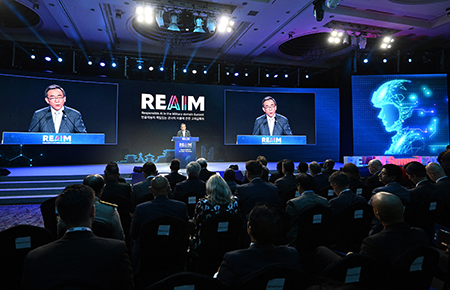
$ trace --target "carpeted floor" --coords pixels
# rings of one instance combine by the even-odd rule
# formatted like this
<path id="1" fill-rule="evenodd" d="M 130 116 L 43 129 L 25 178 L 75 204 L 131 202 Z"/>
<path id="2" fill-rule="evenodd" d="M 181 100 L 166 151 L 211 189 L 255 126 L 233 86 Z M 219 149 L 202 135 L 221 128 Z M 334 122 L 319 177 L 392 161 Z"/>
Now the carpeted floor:
<path id="1" fill-rule="evenodd" d="M 0 206 L 0 232 L 11 227 L 21 224 L 25 224 L 43 227 L 43 221 L 40 210 L 40 204 L 28 204 L 24 205 L 4 205 Z"/>

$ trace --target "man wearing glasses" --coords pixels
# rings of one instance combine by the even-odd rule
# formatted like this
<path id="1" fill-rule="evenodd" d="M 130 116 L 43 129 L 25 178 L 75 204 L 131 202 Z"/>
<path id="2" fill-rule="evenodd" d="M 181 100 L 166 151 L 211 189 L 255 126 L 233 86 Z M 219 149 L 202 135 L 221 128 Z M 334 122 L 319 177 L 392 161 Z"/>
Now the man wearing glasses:
<path id="1" fill-rule="evenodd" d="M 44 93 L 45 96 L 45 100 L 49 106 L 45 108 L 35 111 L 29 128 L 29 132 L 38 132 L 61 133 L 85 133 L 87 132 L 80 112 L 64 105 L 66 101 L 66 95 L 64 89 L 58 85 L 54 84 L 47 87 Z"/>
<path id="2" fill-rule="evenodd" d="M 270 96 L 266 96 L 262 102 L 262 110 L 266 113 L 255 120 L 254 127 L 252 135 L 292 135 L 292 132 L 290 128 L 288 119 L 284 116 L 276 113 L 277 107 L 276 100 Z"/>

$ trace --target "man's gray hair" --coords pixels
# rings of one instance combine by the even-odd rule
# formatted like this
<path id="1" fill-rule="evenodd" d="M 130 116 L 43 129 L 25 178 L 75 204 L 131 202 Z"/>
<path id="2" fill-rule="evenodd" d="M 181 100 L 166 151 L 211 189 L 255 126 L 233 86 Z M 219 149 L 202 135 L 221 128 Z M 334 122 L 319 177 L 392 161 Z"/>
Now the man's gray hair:
<path id="1" fill-rule="evenodd" d="M 186 172 L 189 178 L 190 177 L 198 177 L 200 172 L 201 168 L 200 164 L 196 161 L 191 161 L 186 167 Z"/>
<path id="2" fill-rule="evenodd" d="M 309 168 L 310 172 L 314 173 L 315 174 L 321 173 L 321 166 L 317 163 L 319 162 L 314 161 L 309 164 Z"/>
<path id="3" fill-rule="evenodd" d="M 204 158 L 199 158 L 198 157 L 197 162 L 200 164 L 201 168 L 206 168 L 207 166 L 207 160 Z"/>

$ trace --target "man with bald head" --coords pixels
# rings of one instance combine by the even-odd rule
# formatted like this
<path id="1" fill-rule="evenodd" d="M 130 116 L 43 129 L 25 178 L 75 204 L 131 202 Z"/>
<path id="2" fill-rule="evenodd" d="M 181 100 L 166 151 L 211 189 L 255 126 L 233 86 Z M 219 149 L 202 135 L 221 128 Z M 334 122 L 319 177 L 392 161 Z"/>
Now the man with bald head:
<path id="1" fill-rule="evenodd" d="M 445 201 L 445 202 L 450 200 L 450 178 L 446 175 L 444 170 L 439 164 L 435 163 L 429 163 L 425 168 L 427 174 L 432 181 L 435 182 L 435 195 Z"/>
<path id="2" fill-rule="evenodd" d="M 379 173 L 381 172 L 383 165 L 380 160 L 376 159 L 373 159 L 369 161 L 368 166 L 369 171 L 371 175 L 371 176 L 365 179 L 365 184 L 367 188 L 367 190 L 371 192 L 376 188 L 384 186 L 384 185 L 379 179 Z"/>

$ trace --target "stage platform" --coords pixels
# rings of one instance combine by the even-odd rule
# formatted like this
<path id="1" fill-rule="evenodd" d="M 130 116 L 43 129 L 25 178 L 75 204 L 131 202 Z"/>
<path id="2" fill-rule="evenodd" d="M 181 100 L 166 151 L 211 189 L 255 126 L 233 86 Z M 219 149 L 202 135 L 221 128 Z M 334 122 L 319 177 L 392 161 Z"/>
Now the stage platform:
<path id="1" fill-rule="evenodd" d="M 11 173 L 7 176 L 0 177 L 0 205 L 11 204 L 26 204 L 41 203 L 47 199 L 58 195 L 67 185 L 74 184 L 81 184 L 85 176 L 91 174 L 103 174 L 105 168 L 105 164 L 100 164 L 96 165 L 79 165 L 57 166 L 29 167 L 7 168 Z M 237 164 L 242 173 L 245 174 L 245 162 L 208 162 L 208 170 L 223 173 L 232 164 Z M 132 184 L 132 175 L 134 167 L 144 165 L 141 163 L 119 163 L 119 169 L 121 176 L 126 179 L 128 183 Z M 169 163 L 155 163 L 160 174 L 166 174 L 170 173 Z M 269 162 L 267 167 L 271 173 L 276 172 L 276 162 Z M 344 164 L 336 162 L 335 169 L 340 169 Z M 185 169 L 181 169 L 179 172 L 186 175 Z M 295 162 L 296 167 L 300 162 Z"/>

